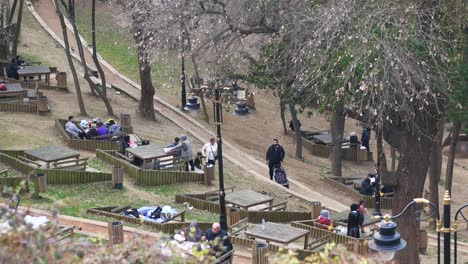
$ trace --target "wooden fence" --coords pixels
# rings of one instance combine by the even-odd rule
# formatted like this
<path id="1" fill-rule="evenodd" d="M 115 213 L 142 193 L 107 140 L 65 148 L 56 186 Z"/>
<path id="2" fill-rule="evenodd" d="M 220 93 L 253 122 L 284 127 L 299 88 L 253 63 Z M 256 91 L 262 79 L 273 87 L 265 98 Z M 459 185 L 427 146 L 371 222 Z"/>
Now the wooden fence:
<path id="1" fill-rule="evenodd" d="M 45 173 L 47 176 L 47 184 L 76 184 L 96 182 L 107 181 L 111 181 L 112 177 L 112 173 L 93 172 L 81 171 L 77 171 L 54 169 L 47 169 L 37 168 L 30 165 L 16 158 L 25 155 L 24 150 L 0 150 L 0 162 L 5 164 L 24 174 L 29 174 L 34 172 L 34 174 L 41 173 Z"/>
<path id="2" fill-rule="evenodd" d="M 144 170 L 138 167 L 133 165 L 126 161 L 116 156 L 116 151 L 106 150 L 96 150 L 96 157 L 110 164 L 118 166 L 122 166 L 126 174 L 127 174 L 134 179 L 136 184 L 140 185 L 151 186 L 157 186 L 164 185 L 181 183 L 198 182 L 204 182 L 205 175 L 203 173 L 199 173 L 180 171 L 152 170 Z"/>
<path id="3" fill-rule="evenodd" d="M 101 208 L 91 208 L 87 210 L 87 214 L 93 214 L 112 218 L 134 224 L 147 226 L 153 229 L 155 229 L 165 233 L 172 234 L 190 225 L 190 222 L 176 222 L 158 223 L 146 221 L 141 221 L 141 219 L 127 216 L 118 213 L 114 213 L 110 211 L 116 207 L 103 207 Z M 207 230 L 207 229 L 212 227 L 212 223 L 198 222 L 198 226 L 203 230 Z"/>
<path id="4" fill-rule="evenodd" d="M 15 80 L 17 79 L 8 78 L 7 81 L 9 83 L 20 83 L 23 88 L 28 89 L 35 89 L 37 84 L 38 89 L 41 90 L 49 90 L 54 89 L 67 91 L 68 93 L 68 88 L 66 87 L 59 87 L 48 84 L 44 82 L 33 81 Z"/>
<path id="5" fill-rule="evenodd" d="M 15 177 L 0 177 L 0 193 L 4 194 L 3 193 L 4 189 L 7 188 L 11 188 L 14 190 L 19 187 L 22 186 L 22 187 L 20 191 L 21 193 L 25 192 L 29 192 L 29 185 L 28 181 L 27 176 L 17 176 Z M 23 185 L 24 182 L 24 186 L 21 185 Z"/>
<path id="6" fill-rule="evenodd" d="M 121 150 L 121 143 L 107 140 L 89 140 L 77 139 L 71 138 L 65 130 L 65 125 L 67 121 L 63 119 L 55 119 L 55 127 L 58 132 L 62 137 L 67 145 L 72 148 L 81 150 L 92 151 L 96 151 L 97 149 L 108 150 Z"/>
<path id="7" fill-rule="evenodd" d="M 342 156 L 343 160 L 354 161 L 367 161 L 372 159 L 372 152 L 367 152 L 367 150 L 356 149 L 352 148 L 342 148 Z M 328 145 L 316 144 L 304 137 L 302 137 L 303 146 L 307 150 L 313 155 L 322 157 L 327 158 L 330 156 L 332 147 Z"/>
<path id="8" fill-rule="evenodd" d="M 292 221 L 291 226 L 311 231 L 309 234 L 312 238 L 318 238 L 326 236 L 326 241 L 330 243 L 342 244 L 346 246 L 350 250 L 354 251 L 355 253 L 363 255 L 367 255 L 369 249 L 368 244 L 372 238 L 365 238 L 359 239 L 343 235 L 330 231 L 313 226 L 313 220 L 309 220 L 305 221 Z"/>
<path id="9" fill-rule="evenodd" d="M 328 183 L 332 185 L 341 191 L 347 194 L 347 196 L 352 198 L 357 202 L 363 200 L 367 208 L 375 208 L 375 196 L 366 196 L 361 194 L 356 190 L 352 187 L 350 188 L 345 185 L 345 182 L 357 179 L 359 178 L 339 177 L 324 177 L 323 180 Z M 392 198 L 388 197 L 380 197 L 380 205 L 381 209 L 392 209 Z"/>
<path id="10" fill-rule="evenodd" d="M 38 112 L 38 108 L 36 103 L 31 104 L 19 102 L 17 103 L 12 103 L 0 102 L 0 111 L 5 112 L 19 112 L 32 113 L 36 113 Z"/>

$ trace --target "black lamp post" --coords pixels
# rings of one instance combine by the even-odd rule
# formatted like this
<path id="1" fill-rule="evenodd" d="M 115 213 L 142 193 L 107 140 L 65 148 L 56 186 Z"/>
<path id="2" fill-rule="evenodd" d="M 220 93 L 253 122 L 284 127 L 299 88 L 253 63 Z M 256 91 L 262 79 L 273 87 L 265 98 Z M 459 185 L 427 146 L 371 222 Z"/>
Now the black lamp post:
<path id="1" fill-rule="evenodd" d="M 182 111 L 186 111 L 186 85 L 185 63 L 185 35 L 186 33 L 184 29 L 182 29 L 181 36 L 181 109 Z"/>
<path id="2" fill-rule="evenodd" d="M 222 111 L 220 97 L 220 93 L 218 87 L 215 90 L 215 100 L 214 104 L 215 104 L 214 110 L 215 124 L 217 128 L 217 147 L 218 145 L 217 153 L 218 159 L 219 181 L 219 191 L 220 213 L 220 221 L 221 229 L 228 231 L 227 224 L 225 200 L 224 180 L 223 175 L 223 167 L 222 144 L 221 130 L 222 118 Z"/>
<path id="3" fill-rule="evenodd" d="M 375 176 L 375 210 L 373 213 L 374 216 L 382 216 L 382 214 L 380 208 L 381 195 L 380 192 L 380 178 L 378 173 L 376 173 Z"/>
<path id="4" fill-rule="evenodd" d="M 462 212 L 463 209 L 468 207 L 468 204 L 463 205 L 460 209 L 458 209 L 455 215 L 455 222 L 451 228 L 450 223 L 451 198 L 447 190 L 443 200 L 443 222 L 440 218 L 440 214 L 438 208 L 428 200 L 423 198 L 416 198 L 411 202 L 398 214 L 393 216 L 385 215 L 384 217 L 380 216 L 376 216 L 377 219 L 383 219 L 385 223 L 393 223 L 390 219 L 396 219 L 402 215 L 411 207 L 418 204 L 428 205 L 432 207 L 437 219 L 437 229 L 436 227 L 437 234 L 438 256 L 438 264 L 440 264 L 440 253 L 441 249 L 440 244 L 440 237 L 442 232 L 444 235 L 444 264 L 450 264 L 451 260 L 450 251 L 450 242 L 451 232 L 454 232 L 454 238 L 455 242 L 454 253 L 455 258 L 453 263 L 457 264 L 457 239 L 458 215 L 461 215 L 465 221 L 468 221 Z M 389 230 L 384 228 L 384 230 L 379 231 L 379 234 L 374 234 L 374 239 L 369 246 L 372 249 L 377 251 L 390 253 L 403 248 L 395 247 L 396 243 L 389 243 L 388 241 L 394 238 Z M 424 219 L 417 217 L 415 221 L 424 221 L 430 219 L 432 214 Z M 393 236 L 396 232 L 396 223 L 394 226 Z M 381 238 L 387 235 L 386 240 Z"/>

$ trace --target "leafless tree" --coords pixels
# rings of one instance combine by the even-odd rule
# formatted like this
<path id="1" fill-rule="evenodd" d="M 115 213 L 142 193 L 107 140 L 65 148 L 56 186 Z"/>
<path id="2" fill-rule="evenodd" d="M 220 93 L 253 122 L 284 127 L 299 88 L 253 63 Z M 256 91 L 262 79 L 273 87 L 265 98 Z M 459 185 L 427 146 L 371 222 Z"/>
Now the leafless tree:
<path id="1" fill-rule="evenodd" d="M 398 150 L 401 155 L 396 172 L 387 172 L 384 154 L 379 156 L 379 172 L 384 183 L 394 186 L 395 193 L 393 205 L 393 212 L 399 212 L 414 198 L 421 197 L 429 165 L 431 149 L 437 133 L 437 124 L 447 110 L 447 99 L 451 91 L 451 81 L 448 73 L 450 57 L 446 52 L 451 43 L 451 39 L 443 29 L 442 18 L 445 14 L 443 3 L 416 1 L 397 2 L 379 1 L 344 1 L 332 0 L 290 16 L 282 33 L 291 36 L 287 51 L 294 53 L 295 69 L 300 69 L 293 87 L 306 96 L 311 104 L 317 104 L 330 109 L 343 97 L 346 115 L 376 126 L 387 143 Z M 406 215 L 398 219 L 399 229 L 408 242 L 408 247 L 398 256 L 402 262 L 419 263 L 417 239 L 419 224 L 415 222 L 413 216 Z"/>

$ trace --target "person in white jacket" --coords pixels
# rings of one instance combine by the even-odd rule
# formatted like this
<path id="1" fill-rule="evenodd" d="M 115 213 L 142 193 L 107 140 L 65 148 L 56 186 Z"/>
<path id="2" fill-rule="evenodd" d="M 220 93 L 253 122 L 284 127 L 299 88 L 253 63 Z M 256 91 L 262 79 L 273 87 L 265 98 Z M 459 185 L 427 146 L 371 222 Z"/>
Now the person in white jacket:
<path id="1" fill-rule="evenodd" d="M 217 158 L 218 145 L 217 144 L 214 138 L 210 138 L 210 141 L 204 145 L 202 149 L 202 153 L 205 158 L 207 166 L 213 166 L 215 165 L 215 161 Z"/>

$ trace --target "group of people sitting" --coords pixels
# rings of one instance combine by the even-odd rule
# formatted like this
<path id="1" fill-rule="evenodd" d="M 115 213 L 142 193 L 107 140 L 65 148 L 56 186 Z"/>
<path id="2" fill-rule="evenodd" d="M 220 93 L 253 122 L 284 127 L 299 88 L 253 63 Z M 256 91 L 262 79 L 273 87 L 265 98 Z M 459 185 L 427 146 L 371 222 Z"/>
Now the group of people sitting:
<path id="1" fill-rule="evenodd" d="M 73 116 L 69 116 L 66 124 L 65 125 L 65 131 L 73 137 L 83 139 L 93 139 L 102 140 L 107 139 L 106 135 L 120 136 L 122 132 L 121 126 L 116 123 L 114 119 L 107 119 L 106 123 L 102 122 L 99 118 L 95 118 L 92 120 L 81 120 L 78 127 L 75 123 Z"/>
<path id="2" fill-rule="evenodd" d="M 347 235 L 356 238 L 360 238 L 360 234 L 366 232 L 363 226 L 364 222 L 364 216 L 367 212 L 363 199 L 358 204 L 354 203 L 350 206 L 350 212 L 347 219 Z M 320 216 L 318 218 L 317 223 L 319 228 L 326 229 L 332 232 L 333 227 L 329 211 L 324 209 L 320 212 Z"/>
<path id="3" fill-rule="evenodd" d="M 19 56 L 15 56 L 17 57 L 11 59 L 11 61 L 7 66 L 7 77 L 9 78 L 16 79 L 18 80 L 19 78 L 18 69 L 20 69 L 26 65 L 25 61 L 20 58 L 22 57 Z"/>
<path id="4" fill-rule="evenodd" d="M 365 149 L 368 151 L 370 151 L 369 143 L 371 134 L 371 129 L 368 127 L 367 127 L 363 129 L 363 130 L 361 138 L 361 141 L 359 141 L 358 137 L 355 132 L 351 132 L 350 135 L 349 140 L 350 144 L 350 148 L 355 148 L 355 149 L 359 148 L 361 149 Z"/>
<path id="5" fill-rule="evenodd" d="M 360 189 L 360 192 L 362 195 L 371 196 L 375 193 L 377 186 L 377 174 L 369 173 L 367 177 L 362 181 Z M 389 185 L 385 185 L 380 188 L 380 192 L 383 193 L 391 193 L 393 192 L 393 188 Z"/>
<path id="6" fill-rule="evenodd" d="M 204 231 L 200 228 L 196 222 L 192 222 L 189 226 L 181 230 L 174 235 L 174 239 L 179 243 L 185 242 L 185 241 L 189 242 L 196 243 L 195 246 L 197 249 L 201 249 L 201 243 L 208 243 L 210 250 L 210 255 L 215 256 L 217 259 L 226 253 L 230 252 L 233 248 L 232 244 L 226 231 L 221 229 L 220 223 L 213 223 L 212 227 Z"/>

